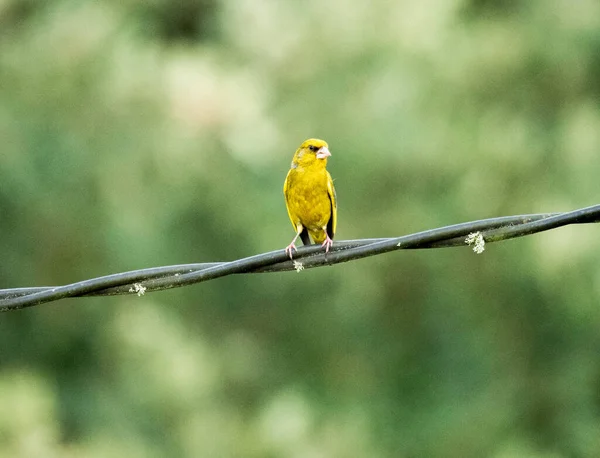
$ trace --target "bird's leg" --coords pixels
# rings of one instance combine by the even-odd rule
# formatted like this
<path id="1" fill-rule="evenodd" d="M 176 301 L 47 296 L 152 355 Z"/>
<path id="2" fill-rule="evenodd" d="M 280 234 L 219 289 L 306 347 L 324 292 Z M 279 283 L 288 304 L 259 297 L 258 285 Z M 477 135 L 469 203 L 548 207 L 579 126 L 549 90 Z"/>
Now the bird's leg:
<path id="1" fill-rule="evenodd" d="M 297 249 L 294 243 L 298 236 L 298 234 L 292 241 L 285 249 L 286 254 L 288 254 L 291 260 L 292 258 L 293 260 L 293 252 L 296 251 L 297 251 Z"/>
<path id="2" fill-rule="evenodd" d="M 327 254 L 329 250 L 333 243 L 332 239 L 329 236 L 325 230 L 326 235 L 326 239 L 325 240 L 322 244 L 322 247 L 325 247 L 325 250 Z"/>
<path id="3" fill-rule="evenodd" d="M 293 259 L 292 254 L 293 256 L 293 251 L 297 251 L 297 249 L 295 245 L 295 242 L 300 235 L 303 230 L 303 226 L 299 224 L 297 228 L 297 233 L 296 235 L 290 244 L 285 248 L 285 252 L 289 255 L 290 259 Z"/>

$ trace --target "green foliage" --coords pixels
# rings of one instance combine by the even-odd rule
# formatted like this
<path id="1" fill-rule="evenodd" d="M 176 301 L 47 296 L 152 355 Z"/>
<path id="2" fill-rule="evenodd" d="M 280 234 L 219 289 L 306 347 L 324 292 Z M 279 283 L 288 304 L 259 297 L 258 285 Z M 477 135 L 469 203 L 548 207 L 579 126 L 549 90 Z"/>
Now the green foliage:
<path id="1" fill-rule="evenodd" d="M 308 136 L 327 139 L 333 155 L 329 163 L 339 198 L 338 239 L 392 236 L 484 217 L 569 210 L 598 203 L 600 129 L 600 4 L 593 0 L 528 1 L 442 0 L 385 2 L 203 1 L 98 2 L 0 0 L 0 287 L 55 285 L 120 271 L 168 264 L 230 260 L 286 246 L 293 236 L 280 191 L 295 147 Z M 600 448 L 599 232 L 594 226 L 566 228 L 490 246 L 478 257 L 468 248 L 395 253 L 353 263 L 295 273 L 230 277 L 188 288 L 142 296 L 70 300 L 0 316 L 0 456 L 153 456 L 502 457 L 595 456 Z"/>

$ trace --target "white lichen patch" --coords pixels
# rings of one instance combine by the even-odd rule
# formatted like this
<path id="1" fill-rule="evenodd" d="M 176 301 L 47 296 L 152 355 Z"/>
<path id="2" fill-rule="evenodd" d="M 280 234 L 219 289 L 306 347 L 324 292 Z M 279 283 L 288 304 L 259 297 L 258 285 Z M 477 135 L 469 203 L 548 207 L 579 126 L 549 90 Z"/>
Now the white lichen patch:
<path id="1" fill-rule="evenodd" d="M 129 289 L 129 292 L 132 293 L 137 293 L 138 296 L 141 296 L 145 294 L 147 288 L 143 286 L 139 283 L 134 283 L 133 287 Z"/>
<path id="2" fill-rule="evenodd" d="M 294 268 L 295 268 L 298 273 L 305 269 L 302 263 L 298 261 L 294 260 L 293 263 Z"/>
<path id="3" fill-rule="evenodd" d="M 465 242 L 467 245 L 472 246 L 473 244 L 473 251 L 477 254 L 482 254 L 485 249 L 485 241 L 482 234 L 478 231 L 479 232 L 471 233 L 466 237 Z"/>

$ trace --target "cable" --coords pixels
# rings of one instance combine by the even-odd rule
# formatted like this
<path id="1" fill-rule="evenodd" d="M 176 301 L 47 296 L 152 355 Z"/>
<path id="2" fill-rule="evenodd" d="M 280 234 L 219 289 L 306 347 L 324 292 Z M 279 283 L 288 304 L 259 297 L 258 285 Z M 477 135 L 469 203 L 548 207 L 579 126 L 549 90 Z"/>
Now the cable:
<path id="1" fill-rule="evenodd" d="M 453 225 L 393 238 L 364 239 L 335 242 L 329 253 L 325 254 L 319 245 L 300 247 L 293 260 L 289 259 L 282 249 L 228 262 L 221 262 L 167 266 L 138 270 L 89 279 L 63 286 L 20 288 L 0 290 L 0 312 L 15 310 L 69 297 L 130 294 L 139 294 L 189 285 L 233 274 L 275 272 L 299 270 L 350 261 L 401 249 L 420 249 L 465 246 L 465 236 L 480 232 L 481 242 L 489 243 L 528 235 L 571 224 L 600 223 L 600 204 L 573 211 L 562 213 L 520 215 L 487 219 Z"/>

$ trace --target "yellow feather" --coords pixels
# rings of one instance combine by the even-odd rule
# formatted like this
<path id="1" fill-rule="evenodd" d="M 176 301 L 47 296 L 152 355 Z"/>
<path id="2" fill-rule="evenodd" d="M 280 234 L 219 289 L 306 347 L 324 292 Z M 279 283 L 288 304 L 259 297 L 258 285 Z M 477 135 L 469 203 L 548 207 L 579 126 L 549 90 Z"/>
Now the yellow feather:
<path id="1" fill-rule="evenodd" d="M 330 154 L 327 143 L 322 140 L 314 139 L 308 139 L 297 150 L 294 156 L 291 168 L 286 177 L 283 188 L 287 211 L 295 231 L 299 234 L 305 229 L 315 243 L 325 242 L 328 234 L 331 240 L 335 234 L 337 223 L 337 207 L 335 190 L 331 176 L 326 170 L 327 158 Z"/>

